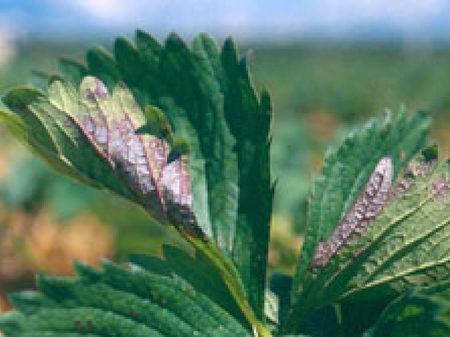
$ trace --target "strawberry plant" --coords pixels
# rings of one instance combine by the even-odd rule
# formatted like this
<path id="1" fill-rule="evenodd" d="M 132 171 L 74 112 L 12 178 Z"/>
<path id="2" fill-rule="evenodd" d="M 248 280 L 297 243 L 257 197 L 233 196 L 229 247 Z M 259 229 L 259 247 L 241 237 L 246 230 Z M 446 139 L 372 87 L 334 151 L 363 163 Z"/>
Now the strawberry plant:
<path id="1" fill-rule="evenodd" d="M 88 50 L 85 66 L 66 59 L 61 60 L 59 76 L 35 76 L 34 85 L 14 88 L 2 98 L 6 108 L 0 115 L 3 124 L 25 145 L 57 171 L 84 184 L 109 191 L 143 207 L 149 215 L 149 221 L 163 224 L 180 235 L 187 245 L 164 247 L 162 256 L 133 255 L 126 267 L 105 260 L 100 270 L 75 261 L 75 277 L 38 276 L 38 291 L 27 291 L 10 295 L 15 310 L 0 317 L 0 329 L 7 336 L 410 336 L 447 336 L 450 332 L 450 240 L 450 173 L 449 162 L 438 158 L 438 149 L 427 140 L 430 119 L 426 113 L 388 113 L 361 126 L 328 151 L 321 174 L 315 179 L 307 211 L 307 227 L 295 275 L 266 274 L 272 204 L 275 186 L 270 174 L 270 128 L 272 116 L 270 98 L 266 90 L 258 94 L 252 84 L 245 57 L 240 57 L 232 40 L 226 40 L 221 48 L 207 35 L 198 35 L 189 46 L 175 35 L 170 35 L 162 45 L 145 32 L 137 31 L 135 45 L 120 37 L 115 41 L 112 55 L 102 47 Z"/>

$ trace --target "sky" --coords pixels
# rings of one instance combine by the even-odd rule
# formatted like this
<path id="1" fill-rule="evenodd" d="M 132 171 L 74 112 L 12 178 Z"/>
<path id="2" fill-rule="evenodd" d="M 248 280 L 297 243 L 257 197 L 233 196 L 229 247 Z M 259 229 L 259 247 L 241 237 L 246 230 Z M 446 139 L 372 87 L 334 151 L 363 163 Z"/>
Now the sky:
<path id="1" fill-rule="evenodd" d="M 94 35 L 103 36 L 122 34 L 131 34 L 137 27 L 162 36 L 173 31 L 188 36 L 200 31 L 204 31 L 219 36 L 232 35 L 242 39 L 253 39 L 279 41 L 307 38 L 366 39 L 446 40 L 450 42 L 450 0 L 226 0 L 222 1 L 216 0 L 0 0 L 0 29 L 7 30 L 21 36 L 44 39 L 63 38 L 90 38 Z"/>

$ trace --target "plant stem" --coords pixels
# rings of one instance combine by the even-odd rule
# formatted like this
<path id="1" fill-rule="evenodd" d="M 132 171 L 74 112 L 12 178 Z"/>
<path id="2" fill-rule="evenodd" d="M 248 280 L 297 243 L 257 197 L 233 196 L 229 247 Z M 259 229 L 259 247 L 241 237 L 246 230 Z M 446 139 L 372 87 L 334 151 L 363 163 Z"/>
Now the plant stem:
<path id="1" fill-rule="evenodd" d="M 270 330 L 256 317 L 252 309 L 249 305 L 247 301 L 246 293 L 240 280 L 240 277 L 234 265 L 213 243 L 196 238 L 191 235 L 187 232 L 184 232 L 182 227 L 178 228 L 184 238 L 197 250 L 204 254 L 208 259 L 212 265 L 216 267 L 232 296 L 241 310 L 243 314 L 252 328 L 255 337 L 272 337 Z"/>

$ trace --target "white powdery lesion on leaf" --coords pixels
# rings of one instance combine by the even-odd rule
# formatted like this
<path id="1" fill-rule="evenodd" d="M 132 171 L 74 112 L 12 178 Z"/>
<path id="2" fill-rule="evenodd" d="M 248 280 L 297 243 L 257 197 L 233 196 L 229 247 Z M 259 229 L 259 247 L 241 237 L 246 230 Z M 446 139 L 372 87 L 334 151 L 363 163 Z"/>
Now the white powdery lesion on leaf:
<path id="1" fill-rule="evenodd" d="M 326 266 L 344 244 L 348 241 L 352 234 L 357 233 L 361 234 L 366 230 L 370 222 L 380 213 L 387 201 L 389 196 L 389 190 L 391 186 L 393 177 L 393 166 L 391 158 L 385 156 L 377 164 L 365 187 L 351 209 L 345 215 L 329 238 L 325 241 L 318 244 L 313 257 L 310 263 L 312 269 Z"/>
<path id="2" fill-rule="evenodd" d="M 187 173 L 188 168 L 186 161 L 181 158 L 168 164 L 165 168 L 162 173 L 161 180 L 161 185 L 165 187 L 166 199 L 171 200 L 173 203 L 186 206 L 192 206 L 192 198 L 190 177 Z"/>

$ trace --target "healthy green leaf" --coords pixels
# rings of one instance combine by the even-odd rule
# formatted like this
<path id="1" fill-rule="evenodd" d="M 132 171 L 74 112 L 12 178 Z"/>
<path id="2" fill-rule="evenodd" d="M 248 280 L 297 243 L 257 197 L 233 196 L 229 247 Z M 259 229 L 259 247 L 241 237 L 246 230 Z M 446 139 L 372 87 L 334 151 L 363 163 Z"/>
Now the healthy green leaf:
<path id="1" fill-rule="evenodd" d="M 326 263 L 326 267 L 314 268 L 310 265 L 317 247 L 320 247 L 319 242 L 325 242 L 339 223 L 350 209 L 368 181 L 375 167 L 383 157 L 389 158 L 393 166 L 393 175 L 397 176 L 399 171 L 424 144 L 429 126 L 429 119 L 425 114 L 420 113 L 410 116 L 403 112 L 395 115 L 388 115 L 384 118 L 374 120 L 367 124 L 361 129 L 348 136 L 340 147 L 329 152 L 326 157 L 322 175 L 315 181 L 313 194 L 309 207 L 307 233 L 296 275 L 293 284 L 293 293 L 294 308 L 291 313 L 287 325 L 289 330 L 301 323 L 301 318 L 310 311 L 314 310 L 331 303 L 338 298 L 335 294 L 326 291 L 321 287 L 329 283 L 333 275 L 331 270 L 337 259 L 333 256 L 330 263 Z M 337 276 L 341 289 L 347 285 Z M 353 256 L 347 256 L 348 261 L 353 260 Z M 357 273 L 357 269 L 352 268 L 352 272 Z M 369 228 L 373 227 L 370 222 Z"/>
<path id="2" fill-rule="evenodd" d="M 371 327 L 375 325 L 383 312 L 393 300 L 390 298 L 383 297 L 379 299 L 371 299 L 366 301 L 362 300 L 358 301 L 348 301 L 335 306 L 339 309 L 340 321 L 340 330 L 342 331 L 341 335 L 348 337 L 361 337 L 361 335 Z"/>
<path id="3" fill-rule="evenodd" d="M 424 336 L 437 337 L 444 337 L 450 335 L 450 321 L 448 320 L 450 311 L 450 302 L 442 299 L 436 296 L 428 296 L 415 292 L 407 292 L 391 303 L 385 310 L 379 318 L 376 324 L 363 335 L 363 337 L 392 337 L 401 336 L 420 337 Z"/>
<path id="4" fill-rule="evenodd" d="M 59 63 L 59 69 L 63 76 L 65 80 L 71 84 L 76 88 L 78 88 L 79 87 L 81 83 L 83 78 L 87 75 L 86 72 L 86 68 L 70 60 L 62 58 Z"/>
<path id="5" fill-rule="evenodd" d="M 228 311 L 241 321 L 245 318 L 247 323 L 254 328 L 261 337 L 270 335 L 268 329 L 260 323 L 246 302 L 246 295 L 238 274 L 233 264 L 227 259 L 222 256 L 220 251 L 215 246 L 198 244 L 198 242 L 193 242 L 196 249 L 194 258 L 187 254 L 177 249 L 171 247 L 167 247 L 163 250 L 165 258 L 167 262 L 165 267 L 161 268 L 162 264 L 158 259 L 136 255 L 132 257 L 132 261 L 136 264 L 148 269 L 155 269 L 155 266 L 162 273 L 174 273 L 185 279 Z M 197 269 L 191 269 L 194 264 Z"/>
<path id="6" fill-rule="evenodd" d="M 197 288 L 206 279 L 195 279 L 196 283 L 183 278 L 181 273 L 172 272 L 172 263 L 160 259 L 159 269 L 151 267 L 147 269 L 137 268 L 126 269 L 108 262 L 103 262 L 103 270 L 98 270 L 76 262 L 75 267 L 78 277 L 74 279 L 61 277 L 43 276 L 39 278 L 40 292 L 25 292 L 13 295 L 11 299 L 18 311 L 0 317 L 0 329 L 8 336 L 76 336 L 80 335 L 99 336 L 221 336 L 250 336 L 251 332 L 223 309 L 212 301 L 202 289 Z M 192 267 L 198 278 L 204 277 L 204 272 Z M 172 252 L 176 257 L 180 252 Z M 161 272 L 162 268 L 168 272 Z"/>
<path id="7" fill-rule="evenodd" d="M 321 309 L 311 313 L 306 316 L 302 321 L 300 328 L 301 332 L 309 336 L 317 337 L 340 336 L 341 326 L 340 328 L 335 309 L 333 306 L 328 306 Z"/>
<path id="8" fill-rule="evenodd" d="M 188 282 L 199 291 L 203 293 L 234 316 L 238 320 L 244 324 L 247 324 L 239 308 L 230 293 L 217 269 L 211 265 L 211 261 L 204 256 L 201 251 L 197 251 L 194 257 L 184 251 L 170 246 L 163 246 L 163 252 L 164 260 L 155 257 L 144 255 L 132 255 L 130 258 L 131 263 L 144 269 L 165 276 L 176 275 Z"/>

